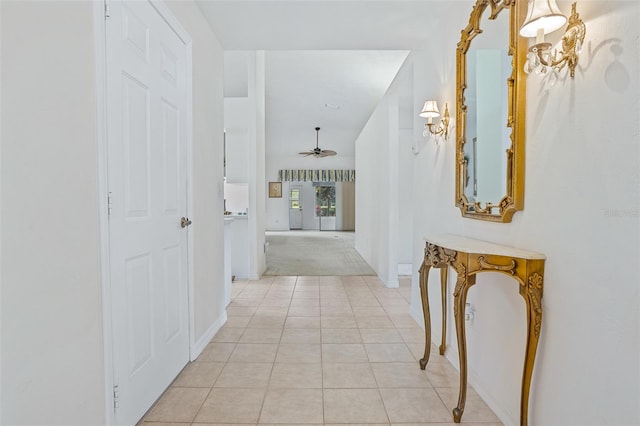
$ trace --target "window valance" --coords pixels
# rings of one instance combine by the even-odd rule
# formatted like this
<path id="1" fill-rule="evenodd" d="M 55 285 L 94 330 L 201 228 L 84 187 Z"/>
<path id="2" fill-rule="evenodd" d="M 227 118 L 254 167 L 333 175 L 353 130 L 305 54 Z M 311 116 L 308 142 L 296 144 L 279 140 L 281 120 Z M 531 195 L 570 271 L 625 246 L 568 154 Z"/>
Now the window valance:
<path id="1" fill-rule="evenodd" d="M 305 181 L 328 182 L 355 182 L 355 170 L 342 170 L 338 169 L 322 170 L 300 169 L 281 169 L 278 173 L 278 181 Z"/>

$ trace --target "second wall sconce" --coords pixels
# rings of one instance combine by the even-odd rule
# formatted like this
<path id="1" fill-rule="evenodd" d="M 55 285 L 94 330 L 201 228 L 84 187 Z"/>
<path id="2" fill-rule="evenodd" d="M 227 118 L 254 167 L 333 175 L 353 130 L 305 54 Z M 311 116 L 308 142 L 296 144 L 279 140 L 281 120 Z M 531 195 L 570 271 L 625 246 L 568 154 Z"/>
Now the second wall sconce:
<path id="1" fill-rule="evenodd" d="M 562 51 L 551 53 L 552 44 L 544 41 L 544 36 L 564 26 L 567 21 L 566 17 L 559 9 L 555 0 L 529 0 L 528 9 L 526 19 L 520 30 L 520 35 L 529 38 L 536 37 L 536 43 L 529 48 L 528 58 L 524 66 L 525 73 L 529 73 L 535 70 L 538 74 L 546 74 L 549 70 L 553 71 L 553 76 L 565 66 L 569 68 L 571 77 L 574 77 L 580 51 L 583 44 L 586 32 L 586 27 L 576 11 L 576 3 L 572 3 L 572 10 L 565 33 L 562 38 Z"/>
<path id="2" fill-rule="evenodd" d="M 424 103 L 422 110 L 419 114 L 419 116 L 428 119 L 423 132 L 423 137 L 428 135 L 427 131 L 436 136 L 442 135 L 446 141 L 448 137 L 450 117 L 448 109 L 448 104 L 445 103 L 445 109 L 443 117 L 438 124 L 433 123 L 433 118 L 437 118 L 441 116 L 438 108 L 437 101 L 429 100 Z"/>

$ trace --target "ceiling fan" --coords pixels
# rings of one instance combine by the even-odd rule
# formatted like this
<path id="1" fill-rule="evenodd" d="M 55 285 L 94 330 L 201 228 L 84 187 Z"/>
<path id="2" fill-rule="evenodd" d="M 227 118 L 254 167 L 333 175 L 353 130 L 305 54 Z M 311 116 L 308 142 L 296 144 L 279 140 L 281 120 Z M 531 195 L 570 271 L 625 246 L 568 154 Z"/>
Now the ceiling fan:
<path id="1" fill-rule="evenodd" d="M 301 155 L 306 156 L 312 155 L 317 158 L 321 158 L 324 157 L 337 155 L 337 152 L 332 150 L 326 150 L 320 149 L 318 146 L 318 142 L 320 126 L 315 128 L 317 134 L 316 137 L 316 147 L 312 150 L 298 153 Z"/>

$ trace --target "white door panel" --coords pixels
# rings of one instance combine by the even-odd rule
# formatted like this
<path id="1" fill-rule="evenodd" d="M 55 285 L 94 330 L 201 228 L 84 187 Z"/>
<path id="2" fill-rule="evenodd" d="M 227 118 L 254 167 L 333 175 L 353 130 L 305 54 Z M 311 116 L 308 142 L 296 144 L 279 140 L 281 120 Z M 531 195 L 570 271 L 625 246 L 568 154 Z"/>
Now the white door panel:
<path id="1" fill-rule="evenodd" d="M 166 22 L 148 1 L 111 1 L 110 17 L 107 21 L 107 120 L 109 189 L 111 197 L 109 221 L 113 334 L 114 383 L 118 388 L 117 407 L 115 417 L 117 424 L 135 424 L 188 362 L 189 348 L 187 277 L 188 266 L 187 247 L 187 229 L 180 228 L 180 218 L 187 215 L 186 120 L 186 47 Z"/>
<path id="2" fill-rule="evenodd" d="M 137 217 L 149 218 L 149 149 L 150 130 L 149 126 L 150 114 L 149 107 L 150 99 L 149 88 L 140 82 L 135 80 L 129 75 L 123 74 L 121 83 L 123 91 L 123 118 L 124 178 L 123 186 L 125 199 L 125 217 L 130 219 Z"/>
<path id="3" fill-rule="evenodd" d="M 127 304 L 126 321 L 126 326 L 129 332 L 128 339 L 130 356 L 128 370 L 128 375 L 134 375 L 150 361 L 153 351 L 152 339 L 153 333 L 153 310 L 151 304 L 152 297 L 151 278 L 151 255 L 148 253 L 125 261 L 125 271 L 126 299 L 131 302 Z M 143 301 L 137 304 L 136 301 Z"/>

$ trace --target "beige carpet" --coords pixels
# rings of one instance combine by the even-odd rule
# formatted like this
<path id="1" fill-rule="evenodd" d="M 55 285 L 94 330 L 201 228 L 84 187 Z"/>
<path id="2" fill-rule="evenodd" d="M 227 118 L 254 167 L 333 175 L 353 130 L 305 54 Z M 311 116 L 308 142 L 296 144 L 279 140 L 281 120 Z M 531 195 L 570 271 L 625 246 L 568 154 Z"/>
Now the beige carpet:
<path id="1" fill-rule="evenodd" d="M 355 234 L 351 232 L 319 231 L 290 231 L 288 232 L 266 232 L 266 239 L 268 245 L 266 256 L 266 270 L 265 275 L 308 276 L 375 275 L 371 268 L 362 258 L 354 248 L 354 240 Z"/>

